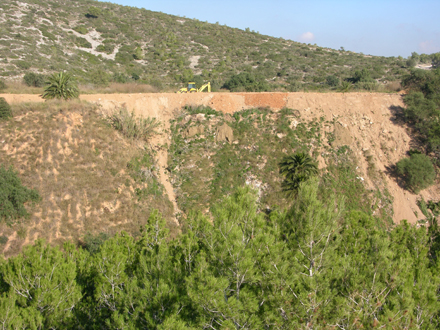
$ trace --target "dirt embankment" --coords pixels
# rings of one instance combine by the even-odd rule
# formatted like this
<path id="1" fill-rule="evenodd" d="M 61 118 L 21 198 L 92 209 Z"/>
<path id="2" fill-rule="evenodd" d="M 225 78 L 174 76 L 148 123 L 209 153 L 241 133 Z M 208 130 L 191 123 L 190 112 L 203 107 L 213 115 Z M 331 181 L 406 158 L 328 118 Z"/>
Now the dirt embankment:
<path id="1" fill-rule="evenodd" d="M 184 94 L 159 93 L 155 94 L 104 94 L 82 95 L 81 99 L 95 103 L 101 107 L 103 111 L 110 111 L 125 104 L 129 111 L 134 111 L 137 115 L 155 117 L 165 124 L 165 129 L 161 136 L 153 140 L 158 148 L 169 140 L 166 131 L 170 120 L 174 115 L 175 111 L 186 105 L 198 106 L 203 105 L 225 113 L 233 113 L 241 110 L 258 107 L 269 107 L 276 111 L 285 107 L 300 110 L 301 120 L 323 117 L 327 120 L 335 120 L 336 124 L 332 132 L 335 136 L 334 145 L 348 145 L 357 155 L 359 163 L 359 180 L 364 181 L 367 186 L 373 188 L 379 185 L 385 186 L 394 198 L 394 221 L 398 222 L 405 219 L 413 223 L 423 217 L 416 204 L 418 196 L 406 191 L 389 174 L 390 167 L 403 157 L 412 146 L 413 141 L 407 133 L 406 128 L 395 121 L 395 115 L 404 105 L 400 94 L 367 93 L 216 93 Z M 173 189 L 164 170 L 167 157 L 166 151 L 164 147 L 159 154 L 159 161 L 161 168 L 161 179 L 171 200 L 175 200 Z M 42 100 L 36 95 L 0 95 L 10 102 L 28 102 Z M 420 193 L 427 200 L 440 198 L 440 190 L 437 184 Z M 325 160 L 320 158 L 320 166 L 325 167 Z M 375 177 L 370 176 L 374 171 Z"/>

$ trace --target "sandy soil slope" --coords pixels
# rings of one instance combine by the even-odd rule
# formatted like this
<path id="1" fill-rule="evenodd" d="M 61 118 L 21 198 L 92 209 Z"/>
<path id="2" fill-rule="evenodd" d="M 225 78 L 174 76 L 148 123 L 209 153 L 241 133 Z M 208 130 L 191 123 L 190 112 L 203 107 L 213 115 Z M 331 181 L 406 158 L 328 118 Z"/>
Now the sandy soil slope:
<path id="1" fill-rule="evenodd" d="M 414 223 L 423 217 L 417 206 L 416 201 L 420 197 L 405 190 L 389 173 L 390 167 L 403 157 L 410 148 L 414 148 L 414 142 L 407 132 L 407 128 L 398 121 L 396 116 L 403 108 L 402 95 L 378 93 L 205 93 L 183 94 L 158 93 L 154 94 L 104 94 L 82 95 L 81 99 L 95 103 L 105 112 L 111 111 L 121 106 L 126 106 L 128 110 L 143 116 L 155 117 L 164 123 L 162 134 L 151 141 L 158 152 L 159 164 L 161 168 L 160 179 L 177 211 L 174 193 L 165 171 L 167 155 L 164 145 L 170 140 L 167 131 L 169 121 L 183 105 L 204 105 L 228 113 L 256 107 L 270 107 L 276 111 L 286 107 L 299 110 L 301 114 L 301 120 L 309 120 L 315 117 L 337 121 L 333 130 L 335 137 L 334 145 L 347 145 L 358 155 L 359 167 L 359 178 L 369 187 L 386 187 L 394 198 L 394 221 L 399 222 L 404 219 Z M 419 194 L 426 200 L 440 200 L 440 185 L 434 185 Z M 27 102 L 42 100 L 34 95 L 0 95 L 10 102 Z M 376 175 L 371 178 L 368 173 L 373 163 Z M 321 168 L 325 166 L 325 159 L 320 159 Z"/>

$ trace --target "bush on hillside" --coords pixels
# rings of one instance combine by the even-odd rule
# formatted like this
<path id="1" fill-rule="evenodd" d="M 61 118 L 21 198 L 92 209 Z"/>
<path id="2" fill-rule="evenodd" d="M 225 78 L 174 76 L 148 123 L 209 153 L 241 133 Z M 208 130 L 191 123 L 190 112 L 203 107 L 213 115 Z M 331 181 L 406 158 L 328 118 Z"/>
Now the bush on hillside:
<path id="1" fill-rule="evenodd" d="M 254 75 L 254 74 L 246 72 L 241 73 L 233 76 L 227 81 L 225 83 L 223 87 L 233 92 L 238 92 L 242 91 L 251 92 L 263 92 L 269 90 L 269 86 L 263 76 L 259 74 Z"/>
<path id="2" fill-rule="evenodd" d="M 155 129 L 159 127 L 160 123 L 154 118 L 149 117 L 147 118 L 136 117 L 134 112 L 129 113 L 126 108 L 120 108 L 119 111 L 115 111 L 109 118 L 110 124 L 117 130 L 127 137 L 131 139 L 138 139 L 148 141 L 151 136 L 156 133 Z"/>
<path id="3" fill-rule="evenodd" d="M 109 74 L 102 69 L 99 68 L 91 72 L 91 76 L 90 78 L 92 83 L 96 86 L 108 87 L 110 78 Z"/>
<path id="4" fill-rule="evenodd" d="M 398 174 L 402 176 L 406 184 L 407 189 L 417 193 L 422 190 L 433 184 L 436 177 L 436 172 L 434 167 L 429 157 L 423 154 L 413 153 L 409 158 L 405 158 L 400 160 L 396 165 L 396 169 Z"/>
<path id="5" fill-rule="evenodd" d="M 0 120 L 3 119 L 5 119 L 9 117 L 12 117 L 12 113 L 10 105 L 9 105 L 5 99 L 6 98 L 1 97 L 0 100 Z"/>
<path id="6" fill-rule="evenodd" d="M 43 87 L 46 80 L 46 76 L 42 74 L 38 74 L 31 72 L 24 74 L 23 80 L 26 85 L 30 87 Z"/>
<path id="7" fill-rule="evenodd" d="M 340 82 L 339 78 L 334 75 L 331 75 L 327 76 L 326 80 L 326 84 L 332 87 L 337 87 L 340 83 Z"/>
<path id="8" fill-rule="evenodd" d="M 80 37 L 76 37 L 75 39 L 75 43 L 78 47 L 85 48 L 92 48 L 92 44 L 84 38 Z"/>
<path id="9" fill-rule="evenodd" d="M 78 27 L 74 27 L 73 30 L 79 33 L 84 35 L 88 33 L 88 31 L 87 27 L 83 26 L 76 26 Z"/>
<path id="10" fill-rule="evenodd" d="M 6 89 L 7 87 L 7 86 L 4 80 L 0 79 L 0 91 Z"/>
<path id="11" fill-rule="evenodd" d="M 11 168 L 7 169 L 2 165 L 0 168 L 0 219 L 9 222 L 15 219 L 29 215 L 24 205 L 27 201 L 35 202 L 39 201 L 40 197 L 37 191 L 32 189 L 29 189 L 23 186 L 16 172 Z"/>
<path id="12" fill-rule="evenodd" d="M 440 113 L 440 69 L 430 71 L 420 70 L 413 70 L 402 82 L 403 86 L 409 90 L 408 94 L 403 98 L 406 106 L 404 109 L 405 120 L 416 128 L 422 141 L 426 144 L 426 150 L 429 152 L 435 152 L 438 159 L 440 156 L 440 124 L 438 120 Z"/>

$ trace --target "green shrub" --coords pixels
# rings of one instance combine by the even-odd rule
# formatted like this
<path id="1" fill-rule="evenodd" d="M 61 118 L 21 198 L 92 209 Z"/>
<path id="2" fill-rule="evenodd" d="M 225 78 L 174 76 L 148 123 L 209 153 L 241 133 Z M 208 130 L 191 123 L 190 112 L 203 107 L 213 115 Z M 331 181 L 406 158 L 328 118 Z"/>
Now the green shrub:
<path id="1" fill-rule="evenodd" d="M 119 131 L 127 137 L 133 139 L 140 139 L 146 141 L 155 133 L 155 129 L 161 125 L 155 118 L 140 118 L 135 116 L 134 112 L 129 113 L 126 108 L 122 108 L 118 111 L 114 112 L 109 118 L 110 123 L 115 129 Z"/>
<path id="2" fill-rule="evenodd" d="M 100 9 L 96 7 L 92 6 L 93 7 L 89 7 L 87 12 L 85 16 L 88 18 L 97 18 L 102 15 L 101 9 Z"/>
<path id="3" fill-rule="evenodd" d="M 18 68 L 26 70 L 30 68 L 31 66 L 31 64 L 29 62 L 21 60 L 15 60 L 17 61 L 13 61 L 13 65 L 14 63 Z"/>
<path id="4" fill-rule="evenodd" d="M 22 184 L 16 172 L 11 168 L 7 169 L 2 165 L 0 168 L 0 219 L 9 222 L 15 219 L 29 215 L 24 205 L 27 201 L 36 202 L 40 200 L 40 196 L 36 190 L 26 188 Z"/>
<path id="5" fill-rule="evenodd" d="M 4 80 L 0 79 L 0 91 L 6 89 L 7 87 L 7 86 Z"/>
<path id="6" fill-rule="evenodd" d="M 74 28 L 73 29 L 73 30 L 79 33 L 84 35 L 88 33 L 88 29 L 84 26 L 78 26 Z"/>
<path id="7" fill-rule="evenodd" d="M 101 52 L 103 52 L 109 54 L 113 53 L 114 49 L 114 45 L 107 43 L 106 44 L 102 44 L 98 46 L 97 45 L 96 51 Z"/>
<path id="8" fill-rule="evenodd" d="M 339 78 L 333 75 L 329 75 L 331 76 L 327 76 L 326 80 L 326 84 L 332 87 L 336 87 L 338 86 L 340 82 Z"/>
<path id="9" fill-rule="evenodd" d="M 0 120 L 3 119 L 10 117 L 12 117 L 12 113 L 10 105 L 9 105 L 5 99 L 6 98 L 1 97 L 0 100 Z"/>
<path id="10" fill-rule="evenodd" d="M 74 79 L 70 74 L 61 72 L 59 73 L 55 73 L 51 75 L 46 83 L 47 85 L 44 90 L 42 97 L 45 99 L 61 99 L 68 100 L 73 98 L 77 98 L 79 96 L 79 92 L 78 88 Z"/>
<path id="11" fill-rule="evenodd" d="M 87 48 L 92 48 L 92 47 L 91 43 L 84 38 L 80 37 L 76 37 L 75 39 L 75 43 L 78 47 Z"/>
<path id="12" fill-rule="evenodd" d="M 3 235 L 1 236 L 0 237 L 0 245 L 5 245 L 8 241 L 8 237 L 4 235 Z"/>
<path id="13" fill-rule="evenodd" d="M 90 78 L 92 83 L 97 86 L 101 86 L 105 87 L 109 85 L 109 74 L 104 71 L 105 70 L 99 69 L 95 69 L 97 70 L 92 71 Z"/>
<path id="14" fill-rule="evenodd" d="M 91 254 L 95 254 L 99 251 L 101 247 L 110 237 L 110 235 L 106 233 L 100 233 L 95 235 L 89 232 L 87 232 L 83 239 L 83 244 L 85 249 Z"/>
<path id="15" fill-rule="evenodd" d="M 402 176 L 406 184 L 407 188 L 417 194 L 421 189 L 422 190 L 433 184 L 436 177 L 436 172 L 434 167 L 429 157 L 423 154 L 414 153 L 408 158 L 401 159 L 396 165 L 396 170 L 398 174 Z"/>
<path id="16" fill-rule="evenodd" d="M 122 73 L 117 73 L 116 71 L 113 75 L 112 80 L 117 83 L 127 83 L 129 81 L 129 77 L 126 75 Z"/>
<path id="17" fill-rule="evenodd" d="M 248 92 L 261 92 L 269 90 L 269 86 L 262 75 L 257 74 L 257 75 L 251 74 L 253 73 L 244 72 L 237 75 L 232 76 L 229 80 L 225 82 L 224 87 L 234 92 L 238 91 L 242 91 L 244 90 Z"/>
<path id="18" fill-rule="evenodd" d="M 31 72 L 24 74 L 23 80 L 25 84 L 31 87 L 43 87 L 46 80 L 46 76 L 42 74 L 38 74 Z"/>

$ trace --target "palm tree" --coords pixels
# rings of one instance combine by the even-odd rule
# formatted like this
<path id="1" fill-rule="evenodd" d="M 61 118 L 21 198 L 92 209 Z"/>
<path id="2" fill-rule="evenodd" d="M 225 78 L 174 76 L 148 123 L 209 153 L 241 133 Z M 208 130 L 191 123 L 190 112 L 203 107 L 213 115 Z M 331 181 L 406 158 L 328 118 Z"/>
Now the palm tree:
<path id="1" fill-rule="evenodd" d="M 282 183 L 282 190 L 286 192 L 290 196 L 295 195 L 299 187 L 300 183 L 307 180 L 312 176 L 317 174 L 318 170 L 317 165 L 309 155 L 303 152 L 299 152 L 289 156 L 285 156 L 279 164 L 279 171 L 281 175 L 285 177 Z"/>
<path id="2" fill-rule="evenodd" d="M 74 79 L 70 74 L 61 72 L 59 73 L 55 73 L 48 77 L 48 81 L 46 81 L 46 86 L 43 93 L 42 97 L 45 99 L 61 99 L 68 100 L 73 98 L 77 98 L 79 96 L 79 92 L 78 88 Z"/>

